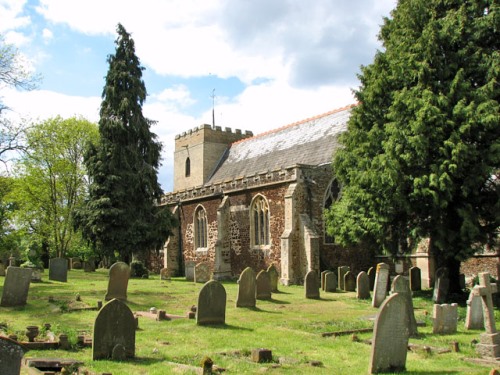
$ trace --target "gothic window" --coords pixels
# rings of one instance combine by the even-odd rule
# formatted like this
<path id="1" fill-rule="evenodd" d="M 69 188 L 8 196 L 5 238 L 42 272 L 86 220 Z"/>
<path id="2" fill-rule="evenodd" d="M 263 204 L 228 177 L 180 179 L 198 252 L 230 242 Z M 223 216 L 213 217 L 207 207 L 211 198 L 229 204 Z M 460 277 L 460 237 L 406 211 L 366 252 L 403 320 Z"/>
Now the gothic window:
<path id="1" fill-rule="evenodd" d="M 207 240 L 208 236 L 207 231 L 207 220 L 206 213 L 205 209 L 200 205 L 195 212 L 194 223 L 194 227 L 195 245 L 196 249 L 207 249 Z"/>
<path id="2" fill-rule="evenodd" d="M 188 156 L 185 162 L 185 177 L 189 177 L 190 176 L 191 168 L 190 158 Z"/>
<path id="3" fill-rule="evenodd" d="M 251 207 L 251 224 L 252 246 L 265 246 L 270 244 L 269 225 L 270 216 L 269 215 L 269 207 L 267 202 L 264 197 L 259 195 L 253 201 Z"/>
<path id="4" fill-rule="evenodd" d="M 326 190 L 324 202 L 324 208 L 325 210 L 330 208 L 338 199 L 340 194 L 340 187 L 336 179 L 333 179 Z M 327 244 L 332 244 L 334 243 L 334 239 L 326 233 L 326 226 L 324 229 L 324 243 Z"/>

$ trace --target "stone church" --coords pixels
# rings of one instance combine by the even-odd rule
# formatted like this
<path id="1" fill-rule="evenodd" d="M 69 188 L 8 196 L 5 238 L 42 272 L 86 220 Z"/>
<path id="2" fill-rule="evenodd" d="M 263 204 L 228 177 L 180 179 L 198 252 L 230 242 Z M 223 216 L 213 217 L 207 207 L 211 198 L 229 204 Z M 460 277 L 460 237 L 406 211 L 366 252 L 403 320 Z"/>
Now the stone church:
<path id="1" fill-rule="evenodd" d="M 236 277 L 248 265 L 257 272 L 274 264 L 280 274 L 280 282 L 285 285 L 302 283 L 306 273 L 311 270 L 333 269 L 342 265 L 350 266 L 353 271 L 366 270 L 375 264 L 373 252 L 364 248 L 347 249 L 334 244 L 325 231 L 322 211 L 338 198 L 340 188 L 331 169 L 332 156 L 338 146 L 338 136 L 345 131 L 352 105 L 254 136 L 251 132 L 203 125 L 176 136 L 174 158 L 174 192 L 164 195 L 162 203 L 170 207 L 180 224 L 164 247 L 164 266 L 170 275 L 176 276 L 192 274 L 194 265 L 201 262 L 208 262 L 213 278 L 218 280 Z"/>

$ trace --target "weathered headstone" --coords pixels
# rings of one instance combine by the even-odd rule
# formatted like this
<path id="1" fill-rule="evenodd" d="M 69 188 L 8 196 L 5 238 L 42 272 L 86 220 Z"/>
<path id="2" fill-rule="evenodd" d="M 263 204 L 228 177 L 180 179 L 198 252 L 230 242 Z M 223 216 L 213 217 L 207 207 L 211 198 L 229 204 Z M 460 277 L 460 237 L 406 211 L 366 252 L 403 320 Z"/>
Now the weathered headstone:
<path id="1" fill-rule="evenodd" d="M 374 289 L 376 273 L 376 268 L 374 267 L 370 267 L 367 272 L 368 278 L 369 276 L 370 290 L 373 291 Z"/>
<path id="2" fill-rule="evenodd" d="M 455 303 L 451 304 L 434 304 L 433 311 L 433 334 L 453 334 L 457 332 L 458 310 L 458 305 Z"/>
<path id="3" fill-rule="evenodd" d="M 95 260 L 92 258 L 83 262 L 83 266 L 84 272 L 95 272 L 96 267 L 95 266 Z"/>
<path id="4" fill-rule="evenodd" d="M 29 288 L 32 274 L 32 269 L 8 266 L 6 272 L 6 274 L 0 306 L 6 307 L 21 306 L 26 305 Z"/>
<path id="5" fill-rule="evenodd" d="M 446 300 L 448 295 L 449 289 L 449 282 L 450 284 L 449 275 L 449 271 L 446 267 L 442 267 L 435 271 L 435 281 L 433 293 L 433 302 L 437 304 L 443 304 Z"/>
<path id="6" fill-rule="evenodd" d="M 412 296 L 410 289 L 408 280 L 402 275 L 397 275 L 394 279 L 391 286 L 391 294 L 397 293 L 404 297 L 406 301 L 408 318 L 409 318 L 409 335 L 412 337 L 416 337 L 418 334 L 417 323 L 415 317 Z"/>
<path id="7" fill-rule="evenodd" d="M 211 279 L 211 275 L 210 264 L 207 262 L 201 262 L 197 264 L 196 264 L 194 268 L 194 281 L 197 283 L 205 283 Z"/>
<path id="8" fill-rule="evenodd" d="M 70 269 L 81 269 L 82 267 L 81 261 L 79 257 L 73 257 L 71 258 L 70 259 Z"/>
<path id="9" fill-rule="evenodd" d="M 337 271 L 339 272 L 337 273 L 338 279 L 338 287 L 340 290 L 344 290 L 344 275 L 351 269 L 347 266 L 340 266 Z"/>
<path id="10" fill-rule="evenodd" d="M 160 279 L 163 280 L 169 280 L 170 278 L 170 273 L 168 268 L 162 268 L 160 271 Z"/>
<path id="11" fill-rule="evenodd" d="M 482 302 L 480 295 L 474 293 L 474 290 L 472 290 L 467 301 L 467 309 L 465 323 L 465 329 L 469 330 L 476 329 L 484 329 L 484 320 Z"/>
<path id="12" fill-rule="evenodd" d="M 256 307 L 256 278 L 255 273 L 251 267 L 247 267 L 240 275 L 238 282 L 238 290 L 236 303 L 236 307 Z"/>
<path id="13" fill-rule="evenodd" d="M 0 276 L 5 276 L 5 268 L 4 264 L 0 261 Z"/>
<path id="14" fill-rule="evenodd" d="M 15 341 L 8 338 L 0 336 L 0 371 L 2 375 L 19 375 L 21 368 L 21 360 L 27 350 L 26 348 Z"/>
<path id="15" fill-rule="evenodd" d="M 324 291 L 327 292 L 335 292 L 337 288 L 337 275 L 333 272 L 329 272 L 324 275 Z"/>
<path id="16" fill-rule="evenodd" d="M 345 273 L 344 278 L 344 290 L 350 292 L 355 291 L 356 287 L 356 277 L 352 271 L 349 271 Z"/>
<path id="17" fill-rule="evenodd" d="M 421 289 L 421 271 L 419 267 L 414 266 L 410 268 L 409 272 L 410 290 L 413 291 L 420 291 Z"/>
<path id="18" fill-rule="evenodd" d="M 305 298 L 312 299 L 316 299 L 320 298 L 319 285 L 319 280 L 318 275 L 316 271 L 310 270 L 312 271 L 307 272 L 304 283 L 305 297 Z"/>
<path id="19" fill-rule="evenodd" d="M 375 322 L 373 334 L 372 347 L 369 368 L 369 373 L 372 374 L 384 372 L 399 372 L 405 370 L 409 336 L 407 311 L 405 298 L 399 294 L 395 293 L 385 300 L 380 307 Z"/>
<path id="20" fill-rule="evenodd" d="M 262 270 L 257 274 L 256 279 L 256 299 L 261 300 L 270 300 L 271 298 L 271 282 L 268 271 Z"/>
<path id="21" fill-rule="evenodd" d="M 356 279 L 356 297 L 359 299 L 370 299 L 370 291 L 369 278 L 366 272 L 362 271 L 358 274 L 358 275 Z"/>
<path id="22" fill-rule="evenodd" d="M 194 271 L 196 263 L 195 261 L 186 261 L 185 264 L 185 277 L 187 281 L 194 281 Z"/>
<path id="23" fill-rule="evenodd" d="M 320 272 L 321 287 L 320 285 L 322 291 L 326 290 L 325 289 L 325 277 L 327 273 L 331 273 L 333 271 L 327 270 Z"/>
<path id="24" fill-rule="evenodd" d="M 110 267 L 109 272 L 108 288 L 105 297 L 106 302 L 115 298 L 122 300 L 127 300 L 127 291 L 128 283 L 130 275 L 130 267 L 126 263 L 122 262 L 116 262 Z"/>
<path id="25" fill-rule="evenodd" d="M 380 307 L 382 303 L 386 297 L 387 293 L 387 287 L 389 279 L 389 266 L 384 263 L 378 263 L 377 266 L 375 280 L 374 291 L 372 301 L 372 307 Z"/>
<path id="26" fill-rule="evenodd" d="M 53 258 L 49 260 L 49 280 L 64 282 L 67 282 L 68 266 L 68 260 L 64 258 Z"/>
<path id="27" fill-rule="evenodd" d="M 135 341 L 136 321 L 132 312 L 128 306 L 123 302 L 115 298 L 104 305 L 99 311 L 94 324 L 92 342 L 92 360 L 105 359 L 111 359 L 122 360 L 126 358 L 133 358 L 135 355 Z"/>
<path id="28" fill-rule="evenodd" d="M 271 264 L 267 269 L 268 275 L 269 273 L 271 288 L 271 292 L 274 293 L 278 292 L 278 286 L 279 274 L 277 269 L 275 265 L 273 264 Z"/>
<path id="29" fill-rule="evenodd" d="M 225 324 L 226 300 L 226 293 L 225 289 L 221 283 L 214 280 L 210 280 L 202 287 L 199 293 L 196 314 L 196 321 L 198 325 L 208 325 Z"/>

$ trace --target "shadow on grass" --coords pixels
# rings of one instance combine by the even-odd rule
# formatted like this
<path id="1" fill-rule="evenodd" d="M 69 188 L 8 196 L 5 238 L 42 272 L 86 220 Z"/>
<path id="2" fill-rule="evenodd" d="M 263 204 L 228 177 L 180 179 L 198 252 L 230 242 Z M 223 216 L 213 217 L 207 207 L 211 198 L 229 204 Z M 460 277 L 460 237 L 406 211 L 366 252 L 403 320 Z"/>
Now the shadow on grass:
<path id="1" fill-rule="evenodd" d="M 250 328 L 237 326 L 229 324 L 206 324 L 200 325 L 200 327 L 221 330 L 240 331 L 246 331 L 253 332 L 254 330 Z"/>
<path id="2" fill-rule="evenodd" d="M 287 301 L 279 300 L 272 298 L 268 300 L 267 301 L 274 304 L 291 304 L 291 302 Z"/>

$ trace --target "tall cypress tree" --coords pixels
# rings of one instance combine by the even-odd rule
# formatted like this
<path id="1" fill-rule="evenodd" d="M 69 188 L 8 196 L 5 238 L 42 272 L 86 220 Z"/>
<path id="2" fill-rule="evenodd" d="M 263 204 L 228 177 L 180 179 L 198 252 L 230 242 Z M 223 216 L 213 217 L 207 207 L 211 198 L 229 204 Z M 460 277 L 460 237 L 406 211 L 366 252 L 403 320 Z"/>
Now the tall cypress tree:
<path id="1" fill-rule="evenodd" d="M 85 162 L 90 179 L 89 198 L 85 206 L 76 216 L 76 224 L 82 229 L 84 237 L 91 241 L 99 254 L 112 256 L 117 254 L 121 260 L 129 261 L 132 253 L 138 253 L 160 248 L 168 237 L 174 222 L 169 210 L 158 205 L 162 192 L 157 176 L 160 160 L 161 144 L 150 128 L 155 123 L 143 116 L 142 107 L 147 95 L 146 88 L 142 78 L 143 67 L 135 53 L 134 41 L 122 25 L 118 23 L 115 55 L 108 56 L 109 66 L 102 95 L 99 126 L 100 138 L 99 143 L 90 146 L 85 158 Z"/>

